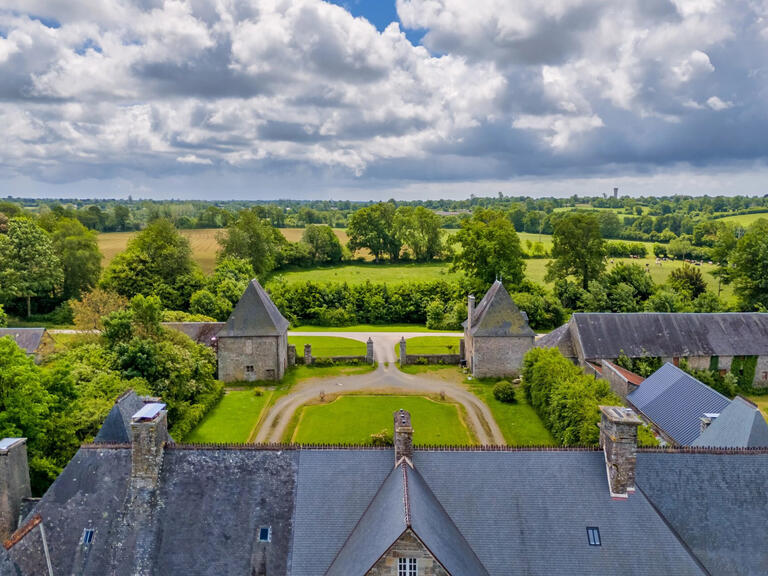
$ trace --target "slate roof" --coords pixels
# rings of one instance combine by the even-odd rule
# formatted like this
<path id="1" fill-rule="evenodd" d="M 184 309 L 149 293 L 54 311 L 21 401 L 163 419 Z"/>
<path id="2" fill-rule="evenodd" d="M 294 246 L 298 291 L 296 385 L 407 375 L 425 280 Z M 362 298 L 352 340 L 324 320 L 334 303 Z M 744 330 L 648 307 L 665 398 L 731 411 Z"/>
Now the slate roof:
<path id="1" fill-rule="evenodd" d="M 248 285 L 242 297 L 238 302 L 226 323 L 219 333 L 218 337 L 278 336 L 286 333 L 290 323 L 282 315 L 258 281 L 254 279 Z"/>
<path id="2" fill-rule="evenodd" d="M 106 418 L 102 426 L 94 439 L 94 443 L 128 443 L 132 440 L 130 430 L 131 418 L 134 414 L 144 407 L 145 402 L 133 390 L 129 390 L 118 398 Z"/>
<path id="3" fill-rule="evenodd" d="M 729 399 L 670 363 L 666 363 L 661 368 L 645 379 L 641 385 L 627 396 L 627 400 L 638 410 L 678 444 L 682 446 L 690 446 L 701 433 L 701 418 L 706 413 L 721 413 L 730 403 Z"/>
<path id="4" fill-rule="evenodd" d="M 391 471 L 327 571 L 325 576 L 344 576 L 367 573 L 404 532 L 410 529 L 446 570 L 449 574 L 487 576 L 488 573 L 419 473 L 404 462 Z"/>
<path id="5" fill-rule="evenodd" d="M 758 407 L 738 395 L 731 402 L 693 443 L 694 446 L 738 448 L 763 448 L 768 447 L 768 424 Z"/>
<path id="6" fill-rule="evenodd" d="M 739 454 L 647 452 L 640 451 L 637 456 L 637 468 L 636 483 L 639 491 L 651 500 L 657 509 L 713 576 L 755 576 L 768 574 L 768 483 L 768 454 L 750 453 Z M 659 574 L 674 574 L 673 570 L 661 570 Z"/>
<path id="7" fill-rule="evenodd" d="M 607 360 L 603 360 L 602 364 L 612 369 L 624 378 L 628 382 L 638 387 L 645 379 L 641 376 L 614 363 Z"/>
<path id="8" fill-rule="evenodd" d="M 46 328 L 0 328 L 0 337 L 9 336 L 13 338 L 18 346 L 28 354 L 33 354 L 37 351 L 46 332 Z"/>
<path id="9" fill-rule="evenodd" d="M 501 281 L 496 280 L 474 310 L 472 324 L 470 331 L 471 335 L 475 337 L 535 336 L 534 331 L 529 327 L 527 318 L 514 303 Z M 468 319 L 462 325 L 466 328 Z"/>
<path id="10" fill-rule="evenodd" d="M 630 357 L 748 356 L 768 355 L 768 313 L 708 313 L 704 314 L 684 313 L 574 313 L 571 320 L 576 326 L 585 359 L 617 358 L 622 351 Z"/>
<path id="11" fill-rule="evenodd" d="M 542 348 L 558 348 L 565 358 L 576 358 L 576 354 L 572 344 L 569 324 L 565 324 L 535 340 L 535 347 Z"/>
<path id="12" fill-rule="evenodd" d="M 223 322 L 165 322 L 161 324 L 167 328 L 179 331 L 185 334 L 191 339 L 197 343 L 212 347 L 218 334 L 226 324 Z"/>
<path id="13" fill-rule="evenodd" d="M 3 546 L 0 546 L 0 576 L 17 576 L 15 568 L 6 551 Z"/>

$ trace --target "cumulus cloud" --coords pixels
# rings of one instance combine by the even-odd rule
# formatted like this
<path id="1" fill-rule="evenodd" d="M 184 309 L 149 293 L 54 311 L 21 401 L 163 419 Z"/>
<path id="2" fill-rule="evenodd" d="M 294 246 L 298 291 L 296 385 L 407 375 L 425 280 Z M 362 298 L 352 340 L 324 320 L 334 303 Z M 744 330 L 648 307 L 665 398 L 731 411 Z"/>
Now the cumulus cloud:
<path id="1" fill-rule="evenodd" d="M 58 182 L 103 179 L 196 177 L 204 169 L 259 175 L 298 174 L 315 184 L 336 179 L 489 180 L 521 175 L 597 174 L 623 165 L 629 171 L 650 171 L 677 163 L 712 165 L 765 159 L 768 113 L 763 105 L 768 75 L 760 55 L 766 53 L 768 4 L 755 0 L 567 0 L 537 1 L 396 0 L 400 21 L 380 30 L 337 5 L 315 0 L 6 0 L 0 10 L 0 117 L 5 130 L 0 149 L 0 175 Z M 421 45 L 412 45 L 400 27 L 425 30 Z"/>

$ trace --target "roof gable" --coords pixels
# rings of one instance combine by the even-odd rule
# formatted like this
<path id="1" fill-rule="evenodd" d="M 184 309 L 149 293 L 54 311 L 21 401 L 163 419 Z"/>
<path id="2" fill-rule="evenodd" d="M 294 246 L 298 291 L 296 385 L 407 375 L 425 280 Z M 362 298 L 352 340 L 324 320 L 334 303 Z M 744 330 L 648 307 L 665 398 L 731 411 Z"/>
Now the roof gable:
<path id="1" fill-rule="evenodd" d="M 729 399 L 670 363 L 667 363 L 643 381 L 642 385 L 627 396 L 628 401 L 677 443 L 683 446 L 690 446 L 701 433 L 701 417 L 706 413 L 719 413 L 729 405 Z"/>
<path id="2" fill-rule="evenodd" d="M 501 282 L 497 279 L 474 310 L 471 324 L 470 333 L 476 337 L 491 336 L 499 337 L 508 336 L 527 336 L 534 337 L 535 334 L 528 324 L 526 316 L 520 311 Z"/>
<path id="3" fill-rule="evenodd" d="M 219 333 L 217 337 L 277 336 L 282 335 L 288 330 L 289 322 L 282 315 L 258 281 L 254 278 L 248 285 L 242 297 L 238 302 L 226 323 Z"/>
<path id="4" fill-rule="evenodd" d="M 137 395 L 133 390 L 129 390 L 118 398 L 106 418 L 99 431 L 94 439 L 94 443 L 131 443 L 131 437 L 130 429 L 131 422 L 131 417 L 137 412 L 144 407 L 144 400 Z"/>
<path id="5" fill-rule="evenodd" d="M 753 448 L 768 447 L 768 425 L 758 407 L 739 396 L 737 396 L 719 415 L 693 443 L 694 446 L 728 448 Z"/>
<path id="6" fill-rule="evenodd" d="M 0 328 L 0 337 L 9 336 L 15 340 L 16 344 L 28 354 L 33 354 L 37 351 L 46 332 L 46 328 Z"/>

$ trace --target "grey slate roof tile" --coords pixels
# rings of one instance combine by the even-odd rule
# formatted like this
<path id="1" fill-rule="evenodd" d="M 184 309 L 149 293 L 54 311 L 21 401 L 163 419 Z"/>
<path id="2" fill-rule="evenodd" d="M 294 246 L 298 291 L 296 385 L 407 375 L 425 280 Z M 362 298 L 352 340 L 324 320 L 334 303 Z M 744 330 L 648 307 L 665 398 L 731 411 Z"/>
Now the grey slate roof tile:
<path id="1" fill-rule="evenodd" d="M 129 443 L 131 439 L 130 427 L 131 421 L 131 417 L 142 408 L 144 407 L 144 402 L 133 390 L 129 390 L 124 394 L 119 397 L 108 414 L 102 426 L 94 439 L 94 443 Z"/>
<path id="2" fill-rule="evenodd" d="M 0 328 L 0 338 L 9 336 L 15 340 L 16 344 L 28 354 L 34 354 L 37 350 L 46 331 L 46 328 Z"/>
<path id="3" fill-rule="evenodd" d="M 739 396 L 737 396 L 719 415 L 699 437 L 693 442 L 693 446 L 732 448 L 759 448 L 768 447 L 768 424 L 757 406 Z"/>
<path id="4" fill-rule="evenodd" d="M 489 289 L 474 311 L 470 333 L 477 337 L 523 336 L 535 337 L 535 334 L 528 324 L 527 319 L 515 304 L 501 281 L 497 280 Z M 466 326 L 467 320 L 462 324 Z"/>
<path id="5" fill-rule="evenodd" d="M 225 325 L 218 333 L 218 337 L 276 336 L 283 334 L 288 330 L 289 322 L 282 315 L 257 280 L 253 279 L 248 285 L 243 295 L 235 307 Z"/>
<path id="6" fill-rule="evenodd" d="M 701 417 L 708 413 L 719 413 L 731 403 L 729 399 L 670 363 L 666 363 L 649 377 L 635 390 L 628 395 L 626 400 L 681 446 L 690 446 L 701 433 Z"/>

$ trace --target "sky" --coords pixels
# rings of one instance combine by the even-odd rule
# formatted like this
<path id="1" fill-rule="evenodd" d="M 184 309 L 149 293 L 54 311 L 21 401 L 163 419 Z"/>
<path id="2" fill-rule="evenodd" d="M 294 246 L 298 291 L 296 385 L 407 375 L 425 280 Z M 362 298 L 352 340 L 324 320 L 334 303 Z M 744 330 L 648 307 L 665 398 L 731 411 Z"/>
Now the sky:
<path id="1" fill-rule="evenodd" d="M 768 194 L 768 0 L 335 0 L 0 0 L 0 196 L 232 199 L 384 199 L 467 198 L 470 194 L 556 196 L 610 194 L 615 185 L 627 194 Z"/>

